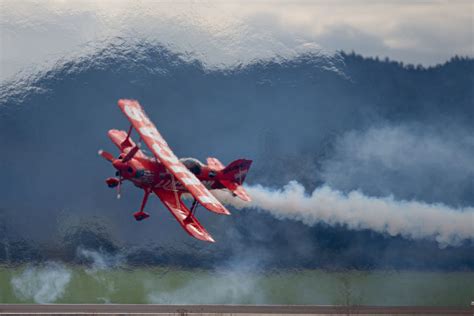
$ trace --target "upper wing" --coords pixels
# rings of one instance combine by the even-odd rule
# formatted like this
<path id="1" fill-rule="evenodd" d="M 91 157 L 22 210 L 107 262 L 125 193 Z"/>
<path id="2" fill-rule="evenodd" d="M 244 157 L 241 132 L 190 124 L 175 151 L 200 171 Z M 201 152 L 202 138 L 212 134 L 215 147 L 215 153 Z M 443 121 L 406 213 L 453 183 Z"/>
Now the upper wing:
<path id="1" fill-rule="evenodd" d="M 157 189 L 153 191 L 160 199 L 163 203 L 170 211 L 184 229 L 192 236 L 198 239 L 210 242 L 215 242 L 211 236 L 202 226 L 197 220 L 190 212 L 180 198 L 180 193 L 172 191 L 160 189 Z"/>
<path id="2" fill-rule="evenodd" d="M 153 153 L 172 175 L 176 177 L 183 185 L 194 197 L 202 205 L 209 210 L 217 213 L 229 215 L 230 213 L 206 188 L 178 159 L 171 150 L 168 145 L 154 125 L 146 115 L 138 102 L 134 100 L 128 100 L 122 99 L 118 101 L 118 105 L 134 127 L 141 136 L 143 140 Z"/>

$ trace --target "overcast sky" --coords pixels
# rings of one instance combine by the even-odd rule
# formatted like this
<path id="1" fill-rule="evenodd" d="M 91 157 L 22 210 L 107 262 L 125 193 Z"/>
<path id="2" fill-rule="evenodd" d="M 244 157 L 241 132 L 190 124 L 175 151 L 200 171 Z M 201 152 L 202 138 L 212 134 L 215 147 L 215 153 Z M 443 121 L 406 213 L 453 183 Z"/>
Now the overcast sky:
<path id="1" fill-rule="evenodd" d="M 309 50 L 319 49 L 329 53 L 339 50 L 353 50 L 366 56 L 379 56 L 416 64 L 431 65 L 443 62 L 455 55 L 474 55 L 474 0 L 433 1 L 429 0 L 395 0 L 373 1 L 369 0 L 283 1 L 168 1 L 164 2 L 123 0 L 112 1 L 102 0 L 87 1 L 69 0 L 34 1 L 14 0 L 0 0 L 0 80 L 8 80 L 20 71 L 27 72 L 47 67 L 61 58 L 70 58 L 88 53 L 112 41 L 138 39 L 161 42 L 176 50 L 189 52 L 210 65 L 228 65 L 276 56 L 289 56 Z"/>

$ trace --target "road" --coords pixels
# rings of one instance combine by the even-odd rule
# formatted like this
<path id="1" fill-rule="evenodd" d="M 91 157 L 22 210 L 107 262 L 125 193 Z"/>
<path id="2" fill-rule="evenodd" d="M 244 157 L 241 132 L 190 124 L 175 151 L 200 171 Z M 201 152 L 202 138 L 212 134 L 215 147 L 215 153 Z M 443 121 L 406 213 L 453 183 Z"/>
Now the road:
<path id="1" fill-rule="evenodd" d="M 33 304 L 0 304 L 0 314 L 85 314 L 148 314 L 157 314 L 180 315 L 192 314 L 209 315 L 233 315 L 237 314 L 256 315 L 329 315 L 432 315 L 474 315 L 474 306 L 458 307 L 410 307 L 406 306 L 402 307 L 358 306 L 352 306 L 348 307 L 340 306 L 315 306 L 264 305 L 259 306 L 249 305 L 164 305 L 142 304 L 47 304 L 40 305 Z"/>

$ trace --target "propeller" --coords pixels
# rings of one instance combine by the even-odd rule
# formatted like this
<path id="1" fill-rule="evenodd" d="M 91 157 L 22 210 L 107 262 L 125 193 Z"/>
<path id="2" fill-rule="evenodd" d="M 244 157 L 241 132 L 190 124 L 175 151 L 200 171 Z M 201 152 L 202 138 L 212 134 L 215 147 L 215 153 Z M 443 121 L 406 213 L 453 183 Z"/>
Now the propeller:
<path id="1" fill-rule="evenodd" d="M 113 155 L 111 153 L 104 151 L 102 149 L 98 151 L 98 154 L 110 162 L 114 163 L 117 159 L 115 159 Z M 120 199 L 121 195 L 121 186 L 123 179 L 123 178 L 119 170 L 118 171 L 117 169 L 116 176 L 118 176 L 117 193 L 117 199 Z M 133 156 L 129 157 L 127 161 L 131 159 L 134 156 L 132 155 Z M 129 153 L 129 155 L 132 150 L 133 152 L 133 148 Z"/>
<path id="2" fill-rule="evenodd" d="M 98 151 L 98 154 L 107 160 L 111 162 L 115 161 L 114 160 L 114 156 L 113 155 L 109 153 L 104 151 L 102 149 Z"/>
<path id="3" fill-rule="evenodd" d="M 123 180 L 122 176 L 120 172 L 118 172 L 119 174 L 119 181 L 117 187 L 117 199 L 120 199 L 121 197 L 121 185 Z"/>
<path id="4" fill-rule="evenodd" d="M 110 153 L 103 150 L 102 149 L 98 151 L 98 154 L 110 162 L 115 165 L 116 161 L 119 164 L 126 163 L 131 160 L 140 149 L 141 145 L 141 143 L 139 143 L 132 148 L 122 159 L 117 159 L 111 154 Z M 119 169 L 116 167 L 118 169 L 116 173 L 116 176 L 118 176 L 117 193 L 117 199 L 120 199 L 121 195 L 121 190 L 123 179 L 123 177 Z"/>

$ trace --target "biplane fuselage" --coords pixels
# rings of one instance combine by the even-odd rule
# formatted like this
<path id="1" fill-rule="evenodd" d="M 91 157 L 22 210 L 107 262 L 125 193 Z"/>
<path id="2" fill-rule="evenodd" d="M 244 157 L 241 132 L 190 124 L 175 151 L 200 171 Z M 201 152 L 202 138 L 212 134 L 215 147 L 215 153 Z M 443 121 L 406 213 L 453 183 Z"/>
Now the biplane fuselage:
<path id="1" fill-rule="evenodd" d="M 133 158 L 126 163 L 116 163 L 115 167 L 123 176 L 124 180 L 128 180 L 141 189 L 153 189 L 176 190 L 184 193 L 188 193 L 187 189 L 168 172 L 164 165 L 159 162 L 154 158 L 148 156 L 144 156 L 139 158 Z M 208 190 L 221 189 L 227 189 L 215 177 L 219 174 L 205 165 L 201 165 L 201 171 L 194 174 Z"/>
<path id="2" fill-rule="evenodd" d="M 113 129 L 109 130 L 108 134 L 112 141 L 120 150 L 120 154 L 116 157 L 109 153 L 100 150 L 99 154 L 112 163 L 117 172 L 115 177 L 107 178 L 106 183 L 111 187 L 117 187 L 119 196 L 122 182 L 127 180 L 144 190 L 144 197 L 139 211 L 134 214 L 135 219 L 140 221 L 150 216 L 144 209 L 150 193 L 154 192 L 182 226 L 191 236 L 204 241 L 215 242 L 210 234 L 203 228 L 194 215 L 197 206 L 201 205 L 208 210 L 219 214 L 230 215 L 229 211 L 208 190 L 225 189 L 245 201 L 250 201 L 250 198 L 243 188 L 242 184 L 251 165 L 251 160 L 241 159 L 235 160 L 226 167 L 215 158 L 208 158 L 206 165 L 194 158 L 186 158 L 178 159 L 171 150 L 154 125 L 146 115 L 138 102 L 134 100 L 119 100 L 118 105 L 131 123 L 128 132 Z M 140 140 L 144 142 L 153 154 L 153 157 L 146 155 L 139 145 L 135 144 L 131 137 L 132 128 L 138 132 Z M 190 210 L 181 199 L 183 193 L 188 193 L 195 199 Z"/>

